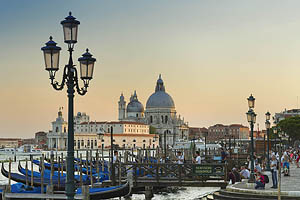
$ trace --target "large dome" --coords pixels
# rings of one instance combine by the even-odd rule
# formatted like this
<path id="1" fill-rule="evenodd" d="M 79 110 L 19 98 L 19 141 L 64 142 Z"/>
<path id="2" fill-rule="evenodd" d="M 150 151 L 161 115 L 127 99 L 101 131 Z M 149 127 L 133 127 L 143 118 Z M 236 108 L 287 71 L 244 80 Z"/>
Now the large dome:
<path id="1" fill-rule="evenodd" d="M 130 101 L 127 106 L 127 113 L 130 112 L 128 113 L 133 112 L 144 112 L 144 108 L 143 106 L 138 100 L 137 96 L 136 91 L 135 91 L 133 96 L 131 96 Z"/>
<path id="2" fill-rule="evenodd" d="M 148 99 L 146 104 L 146 108 L 175 108 L 175 106 L 174 102 L 172 98 L 169 94 L 165 92 L 165 89 L 163 81 L 161 78 L 161 75 L 160 75 L 156 85 L 155 91 Z"/>
<path id="3" fill-rule="evenodd" d="M 175 105 L 173 100 L 171 96 L 165 92 L 163 91 L 159 91 L 154 93 L 148 98 L 146 105 L 146 108 L 175 108 Z"/>

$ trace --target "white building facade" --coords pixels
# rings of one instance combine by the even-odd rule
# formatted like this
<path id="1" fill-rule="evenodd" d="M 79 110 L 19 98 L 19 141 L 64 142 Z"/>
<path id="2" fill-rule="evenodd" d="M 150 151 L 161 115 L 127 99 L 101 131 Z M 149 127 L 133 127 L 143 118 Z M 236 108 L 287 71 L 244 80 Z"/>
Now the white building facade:
<path id="1" fill-rule="evenodd" d="M 47 133 L 48 143 L 48 149 L 63 150 L 65 150 L 67 145 L 67 131 L 68 125 L 67 123 L 62 116 L 62 110 L 60 109 L 58 113 L 58 116 L 55 121 L 52 122 L 52 130 L 49 131 L 49 133 Z"/>
<path id="2" fill-rule="evenodd" d="M 111 148 L 111 134 L 113 134 L 113 144 L 122 148 L 144 148 L 148 147 L 155 148 L 158 146 L 158 140 L 155 134 L 150 134 L 149 129 L 149 125 L 144 123 L 138 122 L 126 121 L 106 122 L 88 121 L 90 120 L 89 116 L 84 113 L 78 112 L 74 119 L 74 149 L 88 149 L 107 148 Z M 62 113 L 61 109 L 58 114 L 58 118 L 52 124 L 52 130 L 47 133 L 48 143 L 48 149 L 55 150 L 66 150 L 67 146 L 67 122 L 63 120 Z M 103 139 L 101 141 L 98 135 L 101 131 L 104 135 Z"/>

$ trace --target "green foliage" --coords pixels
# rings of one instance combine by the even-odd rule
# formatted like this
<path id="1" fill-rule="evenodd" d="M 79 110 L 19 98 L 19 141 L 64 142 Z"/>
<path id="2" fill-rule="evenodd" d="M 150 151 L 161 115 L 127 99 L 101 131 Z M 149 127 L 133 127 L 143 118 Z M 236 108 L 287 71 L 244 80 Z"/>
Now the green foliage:
<path id="1" fill-rule="evenodd" d="M 294 140 L 299 139 L 300 139 L 300 116 L 295 116 L 297 117 L 292 117 L 281 120 L 278 124 L 278 125 L 282 131 L 284 131 L 288 136 Z"/>
<path id="2" fill-rule="evenodd" d="M 156 133 L 156 128 L 152 126 L 150 126 L 149 130 L 150 128 L 149 132 L 150 130 L 150 134 L 156 134 L 157 132 Z"/>

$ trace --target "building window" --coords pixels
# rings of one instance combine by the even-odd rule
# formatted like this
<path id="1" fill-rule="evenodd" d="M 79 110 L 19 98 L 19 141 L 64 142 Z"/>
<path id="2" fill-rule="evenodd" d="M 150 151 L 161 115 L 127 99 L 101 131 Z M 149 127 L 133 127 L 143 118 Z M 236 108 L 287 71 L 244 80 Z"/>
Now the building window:
<path id="1" fill-rule="evenodd" d="M 143 140 L 143 142 L 146 142 L 146 140 Z"/>
<path id="2" fill-rule="evenodd" d="M 59 132 L 59 128 L 57 126 L 56 128 L 56 132 Z"/>
<path id="3" fill-rule="evenodd" d="M 113 142 L 115 142 L 115 139 L 113 139 Z"/>
<path id="4" fill-rule="evenodd" d="M 136 142 L 135 138 L 133 141 L 134 142 Z"/>
<path id="5" fill-rule="evenodd" d="M 76 146 L 76 140 L 74 140 L 74 146 Z"/>
<path id="6" fill-rule="evenodd" d="M 168 116 L 165 116 L 165 123 L 169 122 L 168 121 Z"/>
<path id="7" fill-rule="evenodd" d="M 161 122 L 164 123 L 164 118 L 165 117 L 161 116 Z"/>
<path id="8" fill-rule="evenodd" d="M 150 116 L 150 123 L 153 123 L 153 116 Z"/>
<path id="9" fill-rule="evenodd" d="M 84 140 L 81 140 L 81 146 L 84 146 Z"/>
<path id="10" fill-rule="evenodd" d="M 123 141 L 124 142 L 126 142 L 125 138 Z"/>
<path id="11" fill-rule="evenodd" d="M 102 142 L 104 142 L 104 139 L 102 139 Z"/>
<path id="12" fill-rule="evenodd" d="M 97 140 L 95 140 L 94 143 L 97 148 Z"/>
<path id="13" fill-rule="evenodd" d="M 90 140 L 87 140 L 87 146 L 90 146 Z"/>

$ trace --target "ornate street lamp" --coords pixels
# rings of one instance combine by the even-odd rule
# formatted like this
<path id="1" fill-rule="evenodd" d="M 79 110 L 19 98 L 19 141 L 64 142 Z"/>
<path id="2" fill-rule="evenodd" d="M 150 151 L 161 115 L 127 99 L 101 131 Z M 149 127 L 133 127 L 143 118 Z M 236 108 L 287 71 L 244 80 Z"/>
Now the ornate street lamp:
<path id="1" fill-rule="evenodd" d="M 92 79 L 94 64 L 96 60 L 87 50 L 82 57 L 78 59 L 80 63 L 80 77 L 84 83 L 84 88 L 79 88 L 77 68 L 73 64 L 72 54 L 75 42 L 77 44 L 78 26 L 80 23 L 76 18 L 72 16 L 70 11 L 68 18 L 67 16 L 61 23 L 63 27 L 64 37 L 64 42 L 68 44 L 69 58 L 68 64 L 64 66 L 63 72 L 63 76 L 62 80 L 60 84 L 55 80 L 55 75 L 59 68 L 59 57 L 61 48 L 57 46 L 50 36 L 50 41 L 47 42 L 45 47 L 40 48 L 44 53 L 45 65 L 46 69 L 49 73 L 51 84 L 55 90 L 62 90 L 66 84 L 67 88 L 68 98 L 68 133 L 67 156 L 67 172 L 66 191 L 67 199 L 74 199 L 75 192 L 74 169 L 74 119 L 73 121 L 74 113 L 74 106 L 73 104 L 75 89 L 76 88 L 77 93 L 81 95 L 85 95 L 87 91 L 89 84 L 89 80 Z"/>
<path id="2" fill-rule="evenodd" d="M 269 141 L 270 143 L 269 139 L 270 135 L 269 137 L 270 128 L 271 124 L 269 120 L 270 120 L 270 118 L 271 114 L 268 112 L 264 115 L 266 115 L 266 120 L 265 125 L 267 133 L 267 160 L 266 171 L 271 171 L 270 166 L 270 155 L 269 148 L 270 150 Z"/>
<path id="3" fill-rule="evenodd" d="M 255 99 L 252 95 L 252 93 L 248 99 L 247 98 L 248 102 L 248 105 L 250 109 L 253 109 L 255 105 Z"/>
<path id="4" fill-rule="evenodd" d="M 254 142 L 253 133 L 254 125 L 256 122 L 256 115 L 254 111 L 253 110 L 255 103 L 255 99 L 252 95 L 246 100 L 248 100 L 248 104 L 249 108 L 248 112 L 246 113 L 247 119 L 250 125 L 251 131 L 251 152 L 250 156 L 251 164 L 251 170 L 249 182 L 252 183 L 256 182 L 255 181 L 254 172 Z"/>

